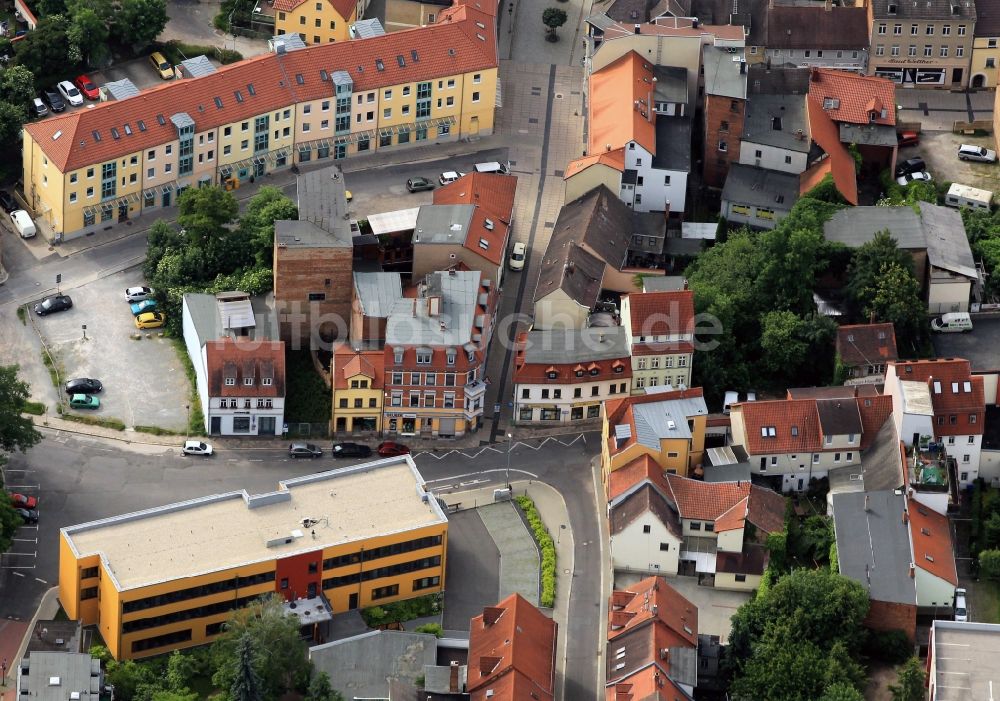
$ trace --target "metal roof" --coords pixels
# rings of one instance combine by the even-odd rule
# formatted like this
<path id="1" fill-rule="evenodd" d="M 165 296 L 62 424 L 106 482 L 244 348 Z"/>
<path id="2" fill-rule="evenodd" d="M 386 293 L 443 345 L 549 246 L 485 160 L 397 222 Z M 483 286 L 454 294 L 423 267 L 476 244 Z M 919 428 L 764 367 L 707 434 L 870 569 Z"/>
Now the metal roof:
<path id="1" fill-rule="evenodd" d="M 387 345 L 395 346 L 417 345 L 459 347 L 470 342 L 473 332 L 473 321 L 478 308 L 477 304 L 482 278 L 481 271 L 450 271 L 430 273 L 426 278 L 428 289 L 424 296 L 396 300 L 387 319 L 385 336 Z M 427 298 L 432 294 L 441 298 L 439 313 L 431 315 Z"/>
<path id="2" fill-rule="evenodd" d="M 201 77 L 216 72 L 216 68 L 204 54 L 183 60 L 180 65 L 183 77 Z"/>
<path id="3" fill-rule="evenodd" d="M 328 674 L 334 688 L 350 698 L 389 698 L 389 679 L 397 679 L 414 684 L 419 676 L 423 676 L 425 665 L 435 665 L 437 652 L 437 640 L 434 635 L 401 631 L 374 631 L 310 648 L 308 656 L 317 669 Z"/>
<path id="4" fill-rule="evenodd" d="M 386 33 L 380 21 L 376 18 L 370 18 L 357 21 L 351 27 L 351 31 L 355 38 L 360 39 L 365 39 L 383 35 Z"/>
<path id="5" fill-rule="evenodd" d="M 740 99 L 745 99 L 747 88 L 747 76 L 745 72 L 741 72 L 741 65 L 745 65 L 745 58 L 742 48 L 732 52 L 727 47 L 705 46 L 703 50 L 703 59 L 705 94 Z"/>
<path id="6" fill-rule="evenodd" d="M 284 51 L 288 52 L 306 48 L 306 45 L 297 33 L 287 33 L 289 34 L 277 35 L 269 39 L 269 47 L 272 52 L 278 52 L 279 45 L 283 46 Z"/>
<path id="7" fill-rule="evenodd" d="M 343 85 L 352 86 L 353 84 L 353 80 L 348 72 L 344 70 L 335 70 L 329 75 L 334 85 L 339 86 Z"/>
<path id="8" fill-rule="evenodd" d="M 346 189 L 343 176 L 337 165 L 299 175 L 296 180 L 298 220 L 281 220 L 275 222 L 275 240 L 279 246 L 334 247 L 353 247 L 353 234 L 346 199 Z"/>
<path id="9" fill-rule="evenodd" d="M 404 209 L 368 215 L 368 221 L 372 234 L 376 235 L 408 231 L 416 229 L 418 215 L 420 211 L 420 207 Z"/>
<path id="10" fill-rule="evenodd" d="M 475 210 L 475 205 L 467 204 L 459 205 L 427 205 L 420 207 L 413 236 L 413 243 L 428 244 L 454 244 L 463 245 L 469 233 L 473 214 Z"/>
<path id="11" fill-rule="evenodd" d="M 188 113 L 184 112 L 179 112 L 170 116 L 170 121 L 179 129 L 186 127 L 194 127 L 195 123 Z"/>
<path id="12" fill-rule="evenodd" d="M 136 85 L 127 78 L 107 83 L 102 87 L 109 95 L 111 99 L 118 100 L 122 100 L 133 97 L 138 96 L 140 92 Z"/>
<path id="13" fill-rule="evenodd" d="M 688 439 L 692 436 L 688 423 L 688 417 L 708 414 L 707 406 L 702 396 L 668 400 L 660 402 L 640 403 L 633 404 L 632 408 L 636 430 L 636 442 L 659 451 L 661 440 L 677 438 Z"/>
<path id="14" fill-rule="evenodd" d="M 730 167 L 722 193 L 722 200 L 735 204 L 745 204 L 772 209 L 790 211 L 798 198 L 799 190 L 799 176 L 795 174 L 761 168 L 734 162 Z"/>
<path id="15" fill-rule="evenodd" d="M 375 273 L 354 273 L 354 284 L 357 296 L 365 316 L 376 318 L 387 318 L 395 302 L 402 298 L 401 277 L 399 273 L 390 273 L 379 272 Z"/>
<path id="16" fill-rule="evenodd" d="M 32 651 L 22 662 L 23 673 L 18 676 L 21 689 L 21 697 L 41 701 L 63 701 L 72 698 L 82 701 L 98 701 L 101 696 L 101 673 L 100 660 L 91 657 L 88 653 L 52 652 Z M 14 670 L 8 670 L 12 675 Z M 77 696 L 70 695 L 77 692 Z"/>

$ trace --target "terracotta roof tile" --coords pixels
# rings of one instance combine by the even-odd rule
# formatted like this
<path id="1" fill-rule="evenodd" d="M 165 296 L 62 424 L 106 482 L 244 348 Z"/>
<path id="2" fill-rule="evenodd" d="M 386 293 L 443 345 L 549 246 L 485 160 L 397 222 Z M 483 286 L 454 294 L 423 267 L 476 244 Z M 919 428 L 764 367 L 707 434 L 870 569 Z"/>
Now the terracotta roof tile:
<path id="1" fill-rule="evenodd" d="M 589 150 L 591 154 L 621 148 L 631 141 L 635 141 L 651 154 L 656 154 L 655 114 L 650 118 L 642 114 L 634 103 L 639 100 L 648 105 L 654 76 L 652 66 L 635 51 L 630 51 L 590 76 L 590 124 Z"/>
<path id="2" fill-rule="evenodd" d="M 605 690 L 605 701 L 672 701 L 676 699 L 688 699 L 689 695 L 673 682 L 664 672 L 660 670 L 658 664 L 653 664 L 645 667 L 607 686 Z"/>
<path id="3" fill-rule="evenodd" d="M 620 172 L 624 171 L 625 165 L 624 148 L 618 148 L 611 151 L 603 151 L 599 154 L 582 157 L 569 162 L 564 174 L 564 179 L 568 179 L 595 164 L 602 164 L 612 168 Z"/>
<path id="4" fill-rule="evenodd" d="M 899 361 L 894 363 L 896 375 L 900 380 L 926 382 L 930 392 L 936 419 L 943 419 L 936 423 L 935 430 L 939 435 L 982 435 L 985 415 L 985 396 L 983 376 L 972 375 L 969 361 L 962 359 L 935 359 L 937 360 Z M 969 420 L 971 414 L 976 416 L 975 423 Z M 956 416 L 956 423 L 951 423 L 950 416 Z"/>
<path id="5" fill-rule="evenodd" d="M 666 477 L 670 491 L 667 496 L 673 500 L 682 518 L 706 521 L 713 521 L 750 495 L 750 482 L 730 482 L 708 483 L 683 477 L 673 474 L 667 474 Z"/>
<path id="6" fill-rule="evenodd" d="M 472 172 L 433 192 L 433 202 L 437 205 L 470 204 L 476 206 L 464 245 L 465 248 L 487 259 L 495 265 L 500 264 L 507 249 L 510 222 L 512 218 L 517 182 L 516 176 Z M 480 244 L 480 238 L 488 241 L 488 247 L 484 249 Z M 486 221 L 492 222 L 491 228 Z"/>
<path id="7" fill-rule="evenodd" d="M 333 375 L 335 389 L 345 389 L 349 387 L 349 378 L 362 374 L 372 379 L 371 388 L 376 389 L 384 387 L 384 351 L 376 350 L 354 351 L 349 344 L 341 343 L 334 347 L 332 375 Z"/>
<path id="8" fill-rule="evenodd" d="M 913 499 L 908 499 L 909 525 L 914 552 L 914 564 L 953 585 L 958 586 L 957 571 L 949 521 L 947 517 L 921 504 Z"/>
<path id="9" fill-rule="evenodd" d="M 744 528 L 747 514 L 747 507 L 749 502 L 749 498 L 744 498 L 715 519 L 715 532 L 722 532 Z"/>
<path id="10" fill-rule="evenodd" d="M 670 291 L 635 293 L 627 295 L 632 333 L 633 338 L 641 336 L 673 336 L 694 333 L 694 313 L 693 290 Z"/>
<path id="11" fill-rule="evenodd" d="M 323 0 L 330 4 L 344 21 L 349 21 L 354 16 L 356 9 L 356 5 L 354 0 Z M 273 8 L 277 11 L 292 11 L 309 0 L 274 0 Z"/>
<path id="12" fill-rule="evenodd" d="M 862 422 L 861 451 L 867 450 L 875 439 L 879 431 L 892 412 L 892 397 L 887 395 L 870 396 L 858 397 L 858 404 Z"/>
<path id="13" fill-rule="evenodd" d="M 818 413 L 815 399 L 781 400 L 748 402 L 737 406 L 745 428 L 746 449 L 750 455 L 763 455 L 812 452 L 822 447 L 822 439 Z M 768 436 L 761 436 L 764 430 L 768 432 Z"/>
<path id="14" fill-rule="evenodd" d="M 752 485 L 749 497 L 747 520 L 760 530 L 766 533 L 773 533 L 781 531 L 784 527 L 786 503 L 785 497 L 776 492 L 756 485 Z"/>
<path id="15" fill-rule="evenodd" d="M 883 78 L 861 75 L 852 72 L 820 68 L 812 68 L 809 86 L 809 96 L 822 110 L 825 100 L 831 98 L 840 102 L 834 107 L 828 107 L 824 111 L 834 121 L 865 125 L 871 124 L 895 125 L 895 83 Z M 869 114 L 873 110 L 877 117 L 872 121 Z M 880 116 L 884 109 L 886 117 Z"/>
<path id="16" fill-rule="evenodd" d="M 686 341 L 678 341 L 680 342 L 648 343 L 634 344 L 632 347 L 632 355 L 661 355 L 667 353 L 694 353 L 694 348 L 693 343 Z"/>
<path id="17" fill-rule="evenodd" d="M 634 416 L 633 407 L 640 404 L 644 404 L 666 402 L 679 399 L 689 399 L 703 396 L 703 389 L 699 387 L 625 397 L 627 398 L 606 401 L 604 409 L 608 424 L 610 436 L 605 437 L 610 441 L 609 446 L 610 453 L 614 455 L 636 443 L 637 429 Z M 631 437 L 616 442 L 614 435 L 614 425 L 627 424 L 631 429 Z"/>
<path id="18" fill-rule="evenodd" d="M 840 139 L 839 130 L 830 117 L 822 108 L 822 100 L 817 101 L 810 96 L 806 103 L 811 134 L 813 139 L 828 156 L 835 186 L 848 203 L 858 205 L 858 191 L 855 161 Z M 808 181 L 815 180 L 817 184 L 822 178 L 816 179 L 809 176 Z"/>
<path id="19" fill-rule="evenodd" d="M 838 328 L 836 347 L 837 353 L 845 364 L 849 366 L 855 366 L 881 363 L 898 358 L 894 328 L 892 323 L 846 325 Z"/>
<path id="20" fill-rule="evenodd" d="M 674 510 L 662 491 L 657 489 L 652 481 L 647 481 L 611 506 L 609 517 L 609 527 L 612 535 L 617 535 L 641 517 L 644 521 L 650 514 L 654 517 L 679 539 L 683 536 L 681 524 L 677 514 Z"/>
<path id="21" fill-rule="evenodd" d="M 669 489 L 664 474 L 663 468 L 648 454 L 644 454 L 620 468 L 611 472 L 609 478 L 609 499 L 613 499 L 622 494 L 633 486 L 646 480 L 658 486 L 663 493 L 669 494 Z"/>
<path id="22" fill-rule="evenodd" d="M 243 340 L 226 338 L 205 343 L 207 373 L 209 397 L 266 398 L 280 398 L 285 396 L 285 360 L 284 343 L 280 341 L 263 342 L 249 339 Z M 262 380 L 270 375 L 270 385 L 263 384 Z M 224 382 L 228 378 L 234 379 L 234 384 L 228 385 Z M 245 379 L 251 379 L 252 385 L 245 384 Z"/>
<path id="23" fill-rule="evenodd" d="M 698 608 L 667 583 L 663 577 L 649 577 L 624 590 L 617 590 L 613 593 L 609 607 L 608 639 L 611 640 L 653 621 L 667 628 L 673 635 L 674 641 L 671 646 L 697 647 L 698 629 Z M 625 627 L 612 629 L 611 618 L 617 610 L 631 614 Z"/>

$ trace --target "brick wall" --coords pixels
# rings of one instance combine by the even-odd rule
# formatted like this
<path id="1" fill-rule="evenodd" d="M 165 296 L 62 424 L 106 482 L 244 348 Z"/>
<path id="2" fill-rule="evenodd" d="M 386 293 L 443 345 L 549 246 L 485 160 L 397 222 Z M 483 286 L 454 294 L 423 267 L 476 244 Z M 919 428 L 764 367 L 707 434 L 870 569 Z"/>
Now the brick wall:
<path id="1" fill-rule="evenodd" d="M 896 629 L 903 630 L 908 636 L 911 641 L 915 640 L 916 616 L 916 605 L 902 604 L 875 601 L 873 600 L 868 614 L 863 624 L 870 629 L 880 631 L 887 631 Z"/>
<path id="2" fill-rule="evenodd" d="M 742 134 L 745 110 L 745 101 L 721 96 L 705 95 L 705 126 L 703 164 L 703 176 L 705 185 L 722 189 L 729 169 L 729 164 L 739 162 L 740 148 L 740 139 Z M 726 151 L 719 150 L 720 142 L 725 142 Z"/>
<path id="3" fill-rule="evenodd" d="M 275 304 L 281 323 L 282 339 L 291 344 L 293 350 L 305 348 L 311 333 L 326 339 L 346 338 L 350 321 L 353 284 L 352 248 L 316 247 L 286 248 L 276 247 L 274 261 L 274 282 Z M 324 297 L 310 301 L 310 295 Z"/>

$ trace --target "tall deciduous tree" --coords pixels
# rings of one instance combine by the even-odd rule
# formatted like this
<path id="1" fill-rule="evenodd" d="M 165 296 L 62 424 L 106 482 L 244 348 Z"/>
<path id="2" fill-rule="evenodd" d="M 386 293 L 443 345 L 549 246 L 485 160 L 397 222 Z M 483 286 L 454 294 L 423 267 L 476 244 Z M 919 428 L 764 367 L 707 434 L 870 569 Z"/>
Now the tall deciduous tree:
<path id="1" fill-rule="evenodd" d="M 67 37 L 71 46 L 77 50 L 83 63 L 89 66 L 98 66 L 109 57 L 107 42 L 109 31 L 106 20 L 100 17 L 94 9 L 87 7 L 79 7 L 73 14 L 67 33 Z"/>
<path id="2" fill-rule="evenodd" d="M 276 187 L 264 186 L 250 200 L 240 219 L 240 228 L 249 238 L 257 265 L 269 269 L 273 263 L 274 222 L 280 220 L 294 220 L 298 218 L 298 212 L 296 204 Z"/>
<path id="3" fill-rule="evenodd" d="M 911 352 L 920 348 L 926 336 L 925 321 L 925 305 L 920 297 L 920 285 L 911 271 L 894 261 L 885 263 L 881 266 L 879 275 L 864 292 L 866 301 L 863 308 L 866 316 L 877 321 L 893 323 L 897 340 L 901 348 Z"/>
<path id="4" fill-rule="evenodd" d="M 845 289 L 850 312 L 855 321 L 866 321 L 865 307 L 868 300 L 869 290 L 873 288 L 880 277 L 884 265 L 894 263 L 913 273 L 913 259 L 907 251 L 898 248 L 896 241 L 887 230 L 878 233 L 869 241 L 858 248 L 855 252 L 848 270 L 848 281 Z"/>
<path id="5" fill-rule="evenodd" d="M 194 244 L 206 248 L 214 240 L 231 234 L 228 227 L 235 219 L 238 213 L 238 204 L 232 194 L 218 187 L 187 188 L 178 199 L 180 211 L 177 222 L 185 230 L 189 241 Z"/>
<path id="6" fill-rule="evenodd" d="M 57 14 L 41 19 L 34 30 L 18 41 L 15 50 L 16 62 L 31 71 L 35 79 L 35 85 L 40 88 L 49 86 L 61 79 L 74 68 L 75 62 L 70 60 L 68 52 L 69 44 L 68 33 L 70 25 L 69 19 L 65 15 Z"/>
<path id="7" fill-rule="evenodd" d="M 330 679 L 326 672 L 313 672 L 308 689 L 305 701 L 344 701 L 342 694 L 332 688 Z"/>
<path id="8" fill-rule="evenodd" d="M 850 684 L 844 683 L 837 683 L 828 687 L 817 701 L 865 701 L 864 695 Z"/>
<path id="9" fill-rule="evenodd" d="M 23 452 L 37 444 L 41 439 L 41 435 L 35 428 L 31 420 L 20 415 L 30 396 L 30 389 L 28 384 L 18 378 L 18 365 L 0 366 L 0 450 L 7 453 L 17 450 Z"/>
<path id="10" fill-rule="evenodd" d="M 0 71 L 0 100 L 23 110 L 25 115 L 33 99 L 36 95 L 34 84 L 34 76 L 27 67 L 19 65 L 10 65 Z"/>
<path id="11" fill-rule="evenodd" d="M 166 4 L 165 0 L 121 0 L 120 8 L 114 26 L 115 33 L 121 42 L 126 45 L 139 46 L 145 45 L 156 39 L 166 26 L 168 19 Z"/>

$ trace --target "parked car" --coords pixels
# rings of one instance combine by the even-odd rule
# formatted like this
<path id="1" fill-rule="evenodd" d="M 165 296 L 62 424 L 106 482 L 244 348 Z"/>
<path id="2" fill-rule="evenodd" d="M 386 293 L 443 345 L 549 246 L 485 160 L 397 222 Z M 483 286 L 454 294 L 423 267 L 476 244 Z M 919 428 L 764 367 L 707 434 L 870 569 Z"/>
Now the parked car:
<path id="1" fill-rule="evenodd" d="M 34 305 L 34 312 L 40 316 L 44 316 L 53 313 L 71 309 L 73 305 L 71 298 L 67 295 L 58 294 L 44 299 L 39 303 Z"/>
<path id="2" fill-rule="evenodd" d="M 88 394 L 75 394 L 70 396 L 69 404 L 71 408 L 86 409 L 98 409 L 100 406 L 100 400 L 95 396 Z"/>
<path id="3" fill-rule="evenodd" d="M 144 286 L 126 288 L 125 293 L 125 299 L 129 302 L 136 302 L 145 300 L 153 296 L 154 292 L 152 288 Z"/>
<path id="4" fill-rule="evenodd" d="M 514 271 L 518 271 L 523 269 L 525 261 L 526 248 L 526 244 L 522 242 L 516 242 L 513 246 L 509 261 L 509 268 Z"/>
<path id="5" fill-rule="evenodd" d="M 899 147 L 903 147 L 917 145 L 919 144 L 919 134 L 915 131 L 906 130 L 897 132 L 897 142 Z"/>
<path id="6" fill-rule="evenodd" d="M 211 445 L 201 441 L 189 440 L 184 443 L 182 450 L 182 455 L 211 456 L 214 451 Z"/>
<path id="7" fill-rule="evenodd" d="M 921 157 L 914 157 L 898 163 L 895 172 L 896 177 L 902 176 L 911 173 L 926 170 L 926 163 Z"/>
<path id="8" fill-rule="evenodd" d="M 37 233 L 37 227 L 27 211 L 20 209 L 14 209 L 9 215 L 12 223 L 19 236 L 24 239 L 33 238 Z"/>
<path id="9" fill-rule="evenodd" d="M 67 80 L 62 80 L 57 85 L 57 89 L 62 96 L 70 105 L 79 106 L 83 104 L 84 100 L 83 96 L 74 84 Z"/>
<path id="10" fill-rule="evenodd" d="M 446 171 L 440 175 L 439 179 L 439 183 L 443 186 L 448 184 L 457 180 L 465 174 L 463 173 L 452 171 Z"/>
<path id="11" fill-rule="evenodd" d="M 983 162 L 992 163 L 997 161 L 997 155 L 995 151 L 984 147 L 964 144 L 959 147 L 957 156 L 961 160 Z"/>
<path id="12" fill-rule="evenodd" d="M 32 111 L 35 117 L 40 117 L 48 115 L 49 109 L 39 96 L 32 99 Z"/>
<path id="13" fill-rule="evenodd" d="M 968 613 L 966 599 L 966 588 L 955 588 L 954 620 L 960 622 L 968 622 Z"/>
<path id="14" fill-rule="evenodd" d="M 305 457 L 316 458 L 322 456 L 322 449 L 314 444 L 308 443 L 293 443 L 289 445 L 289 455 L 293 458 Z"/>
<path id="15" fill-rule="evenodd" d="M 436 187 L 435 183 L 428 179 L 423 177 L 416 177 L 407 180 L 406 185 L 408 191 L 410 192 L 427 191 L 432 190 Z"/>
<path id="16" fill-rule="evenodd" d="M 74 80 L 74 84 L 85 97 L 90 100 L 100 100 L 100 92 L 98 88 L 88 76 L 84 75 L 80 75 Z"/>
<path id="17" fill-rule="evenodd" d="M 362 444 L 347 442 L 333 444 L 331 449 L 333 457 L 340 458 L 362 458 L 370 456 L 372 452 L 370 447 Z"/>
<path id="18" fill-rule="evenodd" d="M 5 190 L 0 190 L 0 206 L 5 212 L 9 213 L 17 209 L 17 205 L 16 201 L 11 193 Z"/>
<path id="19" fill-rule="evenodd" d="M 383 457 L 391 457 L 409 454 L 410 450 L 406 445 L 392 441 L 383 441 L 377 448 L 377 453 Z"/>
<path id="20" fill-rule="evenodd" d="M 902 186 L 906 186 L 913 182 L 932 182 L 932 177 L 927 171 L 920 171 L 918 172 L 909 173 L 897 178 L 897 183 Z"/>
<path id="21" fill-rule="evenodd" d="M 159 74 L 160 78 L 165 80 L 175 78 L 174 69 L 161 52 L 153 52 L 149 58 L 149 62 L 154 69 Z"/>
<path id="22" fill-rule="evenodd" d="M 136 316 L 152 310 L 157 306 L 157 302 L 152 299 L 147 299 L 130 304 L 130 308 L 133 315 Z"/>
<path id="23" fill-rule="evenodd" d="M 65 110 L 65 104 L 59 92 L 55 90 L 45 90 L 44 92 L 45 100 L 51 108 L 51 112 L 61 112 Z"/>
<path id="24" fill-rule="evenodd" d="M 32 496 L 28 496 L 18 493 L 10 493 L 11 502 L 14 507 L 19 508 L 35 509 L 37 506 L 37 498 Z"/>
<path id="25" fill-rule="evenodd" d="M 948 312 L 932 319 L 930 324 L 932 331 L 940 333 L 970 333 L 973 329 L 973 325 L 970 314 L 966 312 Z"/>
<path id="26" fill-rule="evenodd" d="M 38 524 L 38 514 L 37 510 L 20 508 L 15 510 L 21 518 L 24 523 L 29 524 Z"/>
<path id="27" fill-rule="evenodd" d="M 165 313 L 159 312 L 144 312 L 135 317 L 135 324 L 136 328 L 142 330 L 149 329 L 153 329 L 161 327 L 165 324 L 166 317 Z"/>
<path id="28" fill-rule="evenodd" d="M 91 394 L 100 393 L 103 389 L 102 383 L 99 380 L 91 378 L 75 378 L 68 380 L 65 384 L 65 391 L 67 395 L 80 394 Z"/>

